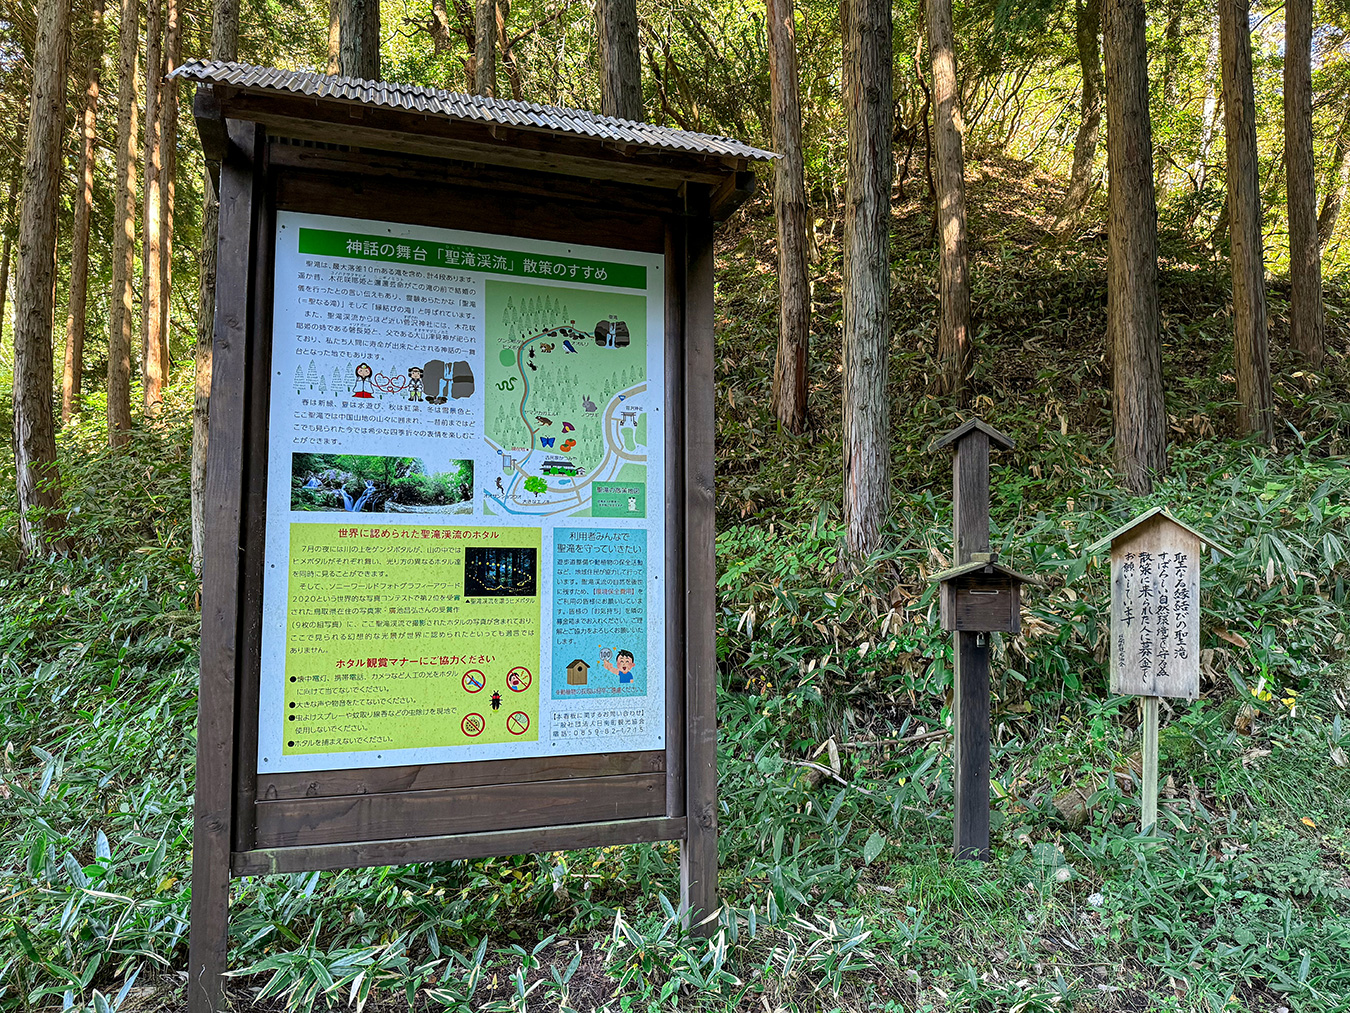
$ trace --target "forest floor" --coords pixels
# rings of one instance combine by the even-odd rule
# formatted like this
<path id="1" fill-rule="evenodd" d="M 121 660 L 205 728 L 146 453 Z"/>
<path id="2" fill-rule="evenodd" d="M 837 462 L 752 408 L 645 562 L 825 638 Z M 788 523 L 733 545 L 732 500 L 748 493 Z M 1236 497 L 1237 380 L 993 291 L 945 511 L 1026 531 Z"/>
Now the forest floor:
<path id="1" fill-rule="evenodd" d="M 678 849 L 657 845 L 237 881 L 232 900 L 232 997 L 239 1010 L 342 1007 L 439 1009 L 706 1010 L 1268 1011 L 1350 1009 L 1350 671 L 1345 660 L 1350 549 L 1350 364 L 1346 288 L 1327 288 L 1333 355 L 1321 377 L 1296 370 L 1284 352 L 1284 291 L 1270 291 L 1279 437 L 1274 448 L 1236 439 L 1227 282 L 1214 253 L 1167 232 L 1161 281 L 1172 471 L 1149 498 L 1130 497 L 1113 484 L 1108 373 L 1104 364 L 1105 236 L 1094 228 L 1057 236 L 1049 229 L 1062 183 L 1018 163 L 989 158 L 969 166 L 977 360 L 971 407 L 1018 442 L 993 467 L 993 542 L 1015 568 L 1036 572 L 1048 585 L 1027 595 L 1023 634 L 994 642 L 992 861 L 951 860 L 950 644 L 937 625 L 930 575 L 950 560 L 950 463 L 923 450 L 963 414 L 928 391 L 936 297 L 927 200 L 896 202 L 891 379 L 895 508 L 877 564 L 857 576 L 835 572 L 840 533 L 839 223 L 826 211 L 818 222 L 810 433 L 797 439 L 778 431 L 767 404 L 777 317 L 773 220 L 766 200 L 747 205 L 718 243 L 718 620 L 722 915 L 712 942 L 690 940 L 669 906 L 678 889 Z M 85 554 L 0 574 L 0 897 L 0 1009 L 175 1009 L 185 976 L 198 594 L 186 560 L 190 377 L 180 376 L 163 421 L 115 456 L 103 450 L 97 403 L 61 437 L 63 477 Z M 1137 719 L 1132 704 L 1106 692 L 1106 572 L 1084 547 L 1139 510 L 1162 502 L 1234 552 L 1207 562 L 1202 593 L 1202 700 L 1164 706 L 1162 811 L 1156 835 L 1139 836 Z M 4 477 L 0 520 L 12 526 L 13 474 Z"/>

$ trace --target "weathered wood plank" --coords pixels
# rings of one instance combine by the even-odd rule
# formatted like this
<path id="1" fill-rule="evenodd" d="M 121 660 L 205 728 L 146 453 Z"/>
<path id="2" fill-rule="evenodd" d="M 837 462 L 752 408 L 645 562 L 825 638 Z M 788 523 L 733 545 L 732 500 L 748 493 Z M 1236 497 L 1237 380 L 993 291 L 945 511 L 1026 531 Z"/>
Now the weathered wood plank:
<path id="1" fill-rule="evenodd" d="M 714 156 L 632 150 L 625 154 L 586 141 L 495 125 L 449 121 L 394 110 L 370 109 L 359 120 L 331 118 L 332 110 L 317 105 L 312 98 L 241 95 L 225 86 L 216 86 L 225 115 L 258 121 L 277 135 L 378 149 L 512 166 L 585 178 L 614 180 L 648 186 L 677 187 L 688 181 L 715 186 L 737 170 Z"/>
<path id="2" fill-rule="evenodd" d="M 234 850 L 248 850 L 254 846 L 254 801 L 256 794 L 258 730 L 262 628 L 262 599 L 265 553 L 267 468 L 268 461 L 272 310 L 274 289 L 275 213 L 267 182 L 268 162 L 266 138 L 260 133 L 255 144 L 255 164 L 259 185 L 253 229 L 253 277 L 250 312 L 251 325 L 248 348 L 249 369 L 245 404 L 239 408 L 248 417 L 241 476 L 245 490 L 243 536 L 244 540 L 242 602 L 238 664 L 234 806 L 232 841 Z"/>
<path id="3" fill-rule="evenodd" d="M 659 773 L 666 767 L 667 752 L 654 751 L 570 756 L 545 756 L 514 759 L 359 769 L 266 774 L 258 779 L 257 800 L 264 801 L 445 789 L 531 781 L 548 781 L 642 773 Z"/>
<path id="4" fill-rule="evenodd" d="M 425 183 L 414 188 L 389 177 L 362 179 L 355 176 L 294 170 L 278 180 L 278 209 L 342 215 L 437 227 L 461 227 L 480 232 L 661 253 L 664 249 L 664 225 L 658 216 L 601 210 L 525 194 L 500 194 L 487 201 L 482 192 L 462 187 Z"/>
<path id="5" fill-rule="evenodd" d="M 685 258 L 683 222 L 676 218 L 666 229 L 665 348 L 665 438 L 666 527 L 665 568 L 667 604 L 666 615 L 666 726 L 667 816 L 677 817 L 686 815 L 685 742 L 685 668 L 684 501 L 685 475 L 683 293 Z"/>
<path id="6" fill-rule="evenodd" d="M 954 564 L 958 565 L 972 562 L 972 553 L 987 551 L 989 546 L 989 461 L 990 447 L 988 434 L 979 429 L 973 429 L 957 443 L 953 463 L 953 542 L 955 555 Z"/>
<path id="7" fill-rule="evenodd" d="M 686 724 L 687 834 L 681 856 L 682 898 L 690 925 L 705 935 L 716 928 L 704 921 L 718 910 L 716 711 L 715 601 L 716 597 L 714 455 L 715 420 L 713 223 L 708 215 L 706 188 L 690 186 L 691 212 L 686 224 L 687 266 L 684 318 L 685 354 L 685 482 Z"/>
<path id="8" fill-rule="evenodd" d="M 448 184 L 491 193 L 493 201 L 501 191 L 575 202 L 587 206 L 644 213 L 675 214 L 682 205 L 673 189 L 614 184 L 556 176 L 544 177 L 522 170 L 400 153 L 363 150 L 340 150 L 272 140 L 270 162 L 274 168 L 361 174 L 362 178 L 387 177 L 437 184 Z"/>
<path id="9" fill-rule="evenodd" d="M 965 631 L 955 633 L 955 681 L 953 697 L 953 715 L 955 766 L 954 789 L 954 855 L 958 858 L 985 860 L 989 859 L 990 763 L 989 727 L 989 648 L 986 635 Z"/>
<path id="10" fill-rule="evenodd" d="M 253 850 L 233 855 L 233 875 L 238 876 L 354 868 L 569 850 L 625 844 L 678 840 L 685 834 L 685 819 L 659 817 L 460 835 L 409 838 L 348 844 Z"/>
<path id="11" fill-rule="evenodd" d="M 203 602 L 194 812 L 190 942 L 186 1002 L 189 1013 L 214 1013 L 221 1005 L 221 976 L 226 969 L 236 694 L 236 639 L 239 627 L 242 485 L 251 267 L 250 244 L 258 198 L 253 162 L 257 129 L 253 124 L 228 123 L 230 138 L 221 170 L 217 288 L 213 344 L 212 410 L 206 480 L 205 543 L 203 558 Z"/>
<path id="12" fill-rule="evenodd" d="M 379 794 L 264 801 L 257 804 L 257 846 L 261 848 L 289 847 L 424 836 L 433 836 L 660 816 L 665 814 L 665 786 L 662 772 L 557 781 L 547 781 Z"/>

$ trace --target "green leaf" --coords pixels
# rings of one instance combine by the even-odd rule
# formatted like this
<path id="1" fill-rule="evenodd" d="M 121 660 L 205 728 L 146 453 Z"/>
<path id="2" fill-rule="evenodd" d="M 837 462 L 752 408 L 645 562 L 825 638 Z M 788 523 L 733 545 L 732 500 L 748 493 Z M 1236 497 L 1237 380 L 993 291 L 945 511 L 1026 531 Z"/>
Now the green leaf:
<path id="1" fill-rule="evenodd" d="M 870 866 L 879 856 L 885 848 L 886 842 L 885 838 L 879 833 L 874 831 L 868 838 L 863 847 L 863 857 L 865 864 Z"/>

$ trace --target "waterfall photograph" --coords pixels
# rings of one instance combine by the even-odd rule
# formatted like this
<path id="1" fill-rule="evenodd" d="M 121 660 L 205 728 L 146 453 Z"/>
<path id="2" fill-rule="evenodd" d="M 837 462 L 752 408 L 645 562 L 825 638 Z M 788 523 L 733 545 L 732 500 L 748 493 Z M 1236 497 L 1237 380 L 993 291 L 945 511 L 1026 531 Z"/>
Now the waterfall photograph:
<path id="1" fill-rule="evenodd" d="M 444 470 L 436 470 L 433 463 L 421 458 L 388 456 L 296 453 L 292 455 L 291 510 L 298 511 L 416 513 L 466 513 L 471 511 L 474 493 L 472 460 L 447 460 Z"/>

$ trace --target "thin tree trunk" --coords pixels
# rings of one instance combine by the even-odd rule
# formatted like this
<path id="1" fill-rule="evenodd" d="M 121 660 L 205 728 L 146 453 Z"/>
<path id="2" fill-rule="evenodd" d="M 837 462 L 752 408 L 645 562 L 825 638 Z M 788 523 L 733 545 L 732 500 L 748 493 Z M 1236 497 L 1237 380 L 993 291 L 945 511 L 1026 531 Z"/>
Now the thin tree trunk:
<path id="1" fill-rule="evenodd" d="M 1123 484 L 1137 494 L 1151 491 L 1153 480 L 1166 471 L 1166 420 L 1163 391 L 1157 273 L 1156 210 L 1152 156 L 1145 12 L 1143 0 L 1106 0 L 1104 21 L 1109 195 L 1107 340 L 1112 360 L 1115 463 Z"/>
<path id="2" fill-rule="evenodd" d="M 1207 174 L 1207 163 L 1218 123 L 1222 94 L 1220 80 L 1220 90 L 1214 90 L 1219 58 L 1219 33 L 1216 15 L 1211 15 L 1209 36 L 1204 75 L 1206 93 L 1201 110 L 1201 121 L 1202 133 L 1195 160 L 1190 167 L 1189 174 L 1193 180 L 1196 193 L 1202 188 Z"/>
<path id="3" fill-rule="evenodd" d="M 195 384 L 191 470 L 190 476 L 192 559 L 194 570 L 200 572 L 204 544 L 206 463 L 209 425 L 209 403 L 212 374 L 212 355 L 219 210 L 217 184 L 219 164 L 205 166 L 203 185 L 204 204 L 199 270 L 199 296 L 195 354 Z M 213 0 L 212 16 L 211 59 L 231 62 L 237 57 L 239 11 L 238 0 Z"/>
<path id="4" fill-rule="evenodd" d="M 159 413 L 166 370 L 163 357 L 162 316 L 162 163 L 163 123 L 161 112 L 163 65 L 163 0 L 146 0 L 145 98 L 142 236 L 142 312 L 141 337 L 143 403 L 144 414 L 153 416 Z"/>
<path id="5" fill-rule="evenodd" d="M 96 119 L 103 49 L 103 26 L 104 0 L 92 0 L 85 44 L 85 89 L 81 123 L 81 145 L 79 166 L 80 192 L 74 203 L 74 221 L 72 238 L 62 393 L 61 420 L 63 427 L 80 408 L 83 353 L 86 329 L 90 226 L 92 214 L 95 161 Z"/>
<path id="6" fill-rule="evenodd" d="M 766 0 L 773 144 L 780 157 L 774 162 L 774 201 L 777 226 L 780 300 L 780 327 L 772 390 L 773 411 L 780 424 L 791 433 L 800 434 L 807 427 L 810 302 L 807 261 L 807 205 L 801 137 L 801 115 L 792 0 Z"/>
<path id="7" fill-rule="evenodd" d="M 598 0 L 596 9 L 599 32 L 601 103 L 601 114 L 640 122 L 643 118 L 643 104 L 641 87 L 636 0 Z"/>
<path id="8" fill-rule="evenodd" d="M 137 121 L 136 84 L 139 37 L 139 0 L 121 0 L 119 35 L 119 88 L 114 215 L 108 368 L 108 420 L 111 445 L 115 447 L 126 443 L 131 426 L 130 385 L 131 367 L 131 341 L 134 328 L 134 288 Z"/>
<path id="9" fill-rule="evenodd" d="M 971 304 L 969 283 L 962 130 L 952 18 L 951 0 L 927 0 L 927 19 L 932 62 L 938 190 L 938 225 L 940 256 L 939 280 L 940 316 L 937 349 L 939 364 L 938 387 L 943 393 L 960 394 L 964 391 L 973 350 L 970 333 Z"/>
<path id="10" fill-rule="evenodd" d="M 163 149 L 160 190 L 161 194 L 161 288 L 162 294 L 160 328 L 166 383 L 172 367 L 171 341 L 174 217 L 175 207 L 179 102 L 178 81 L 163 82 L 160 109 L 164 125 L 162 133 Z M 172 72 L 180 63 L 182 40 L 181 0 L 165 0 L 165 74 Z"/>
<path id="11" fill-rule="evenodd" d="M 6 317 L 6 311 L 12 249 L 12 241 L 7 227 L 0 250 L 0 338 L 3 338 L 4 325 Z M 10 199 L 11 213 L 15 194 L 11 193 Z M 12 212 L 6 219 L 12 219 Z"/>
<path id="12" fill-rule="evenodd" d="M 1164 64 L 1162 90 L 1163 108 L 1169 114 L 1177 107 L 1179 67 L 1182 54 L 1181 25 L 1183 10 L 1183 0 L 1166 0 L 1166 21 L 1163 38 L 1163 52 Z M 1159 198 L 1164 197 L 1170 182 L 1170 144 L 1165 142 L 1159 145 L 1155 166 L 1156 174 L 1156 193 Z"/>
<path id="13" fill-rule="evenodd" d="M 1262 238 L 1262 216 L 1260 199 L 1248 0 L 1219 0 L 1225 126 L 1227 154 L 1227 180 L 1232 270 L 1235 355 L 1240 428 L 1243 432 L 1256 434 L 1269 444 L 1274 436 Z"/>
<path id="14" fill-rule="evenodd" d="M 497 33 L 495 0 L 476 0 L 474 49 L 475 63 L 475 94 L 496 97 L 497 92 L 495 43 Z"/>
<path id="15" fill-rule="evenodd" d="M 1324 323 L 1320 247 L 1317 225 L 1316 182 L 1313 150 L 1311 60 L 1313 8 L 1312 0 L 1286 0 L 1286 22 L 1284 68 L 1285 159 L 1289 226 L 1291 293 L 1290 343 L 1298 356 L 1313 369 L 1321 367 L 1324 355 Z"/>
<path id="16" fill-rule="evenodd" d="M 1077 22 L 1076 40 L 1082 80 L 1081 118 L 1075 141 L 1070 182 L 1060 213 L 1061 222 L 1074 215 L 1085 206 L 1092 192 L 1091 184 L 1100 128 L 1102 105 L 1100 81 L 1101 70 L 1098 37 L 1101 30 L 1101 0 L 1079 0 L 1076 6 Z"/>
<path id="17" fill-rule="evenodd" d="M 340 0 L 339 17 L 339 31 L 340 35 L 339 54 L 340 73 L 345 76 L 376 80 L 381 80 L 380 29 L 380 0 Z"/>
<path id="18" fill-rule="evenodd" d="M 1346 173 L 1350 163 L 1350 112 L 1349 106 L 1342 120 L 1336 137 L 1332 168 L 1326 193 L 1317 221 L 1317 228 L 1320 248 L 1323 252 L 1333 236 L 1350 178 Z"/>
<path id="19" fill-rule="evenodd" d="M 890 444 L 888 388 L 890 323 L 889 202 L 893 170 L 892 143 L 892 18 L 889 0 L 844 0 L 844 97 L 848 142 L 847 193 L 844 234 L 843 332 L 843 506 L 848 554 L 860 562 L 879 546 L 882 524 L 889 508 Z"/>
<path id="20" fill-rule="evenodd" d="M 337 75 L 341 73 L 340 55 L 341 33 L 340 27 L 341 9 L 341 0 L 329 0 L 329 25 L 327 41 L 327 53 L 328 59 L 326 72 L 330 75 Z"/>
<path id="21" fill-rule="evenodd" d="M 53 359 L 52 354 L 56 239 L 69 36 L 70 4 L 64 2 L 39 4 L 31 96 L 31 110 L 24 156 L 25 184 L 20 218 L 19 251 L 15 290 L 13 424 L 19 519 L 19 550 L 22 558 L 29 558 L 51 548 L 64 553 L 69 548 L 61 533 L 64 522 L 52 416 Z"/>

